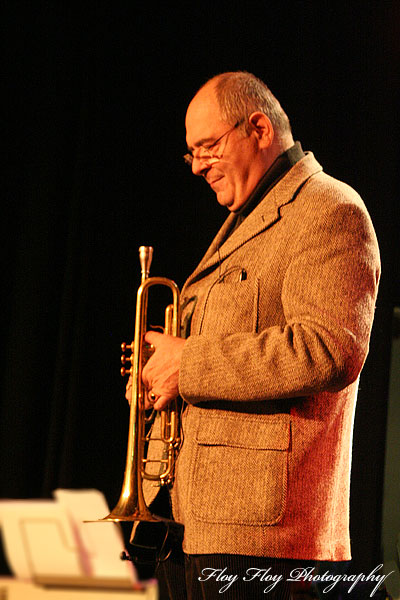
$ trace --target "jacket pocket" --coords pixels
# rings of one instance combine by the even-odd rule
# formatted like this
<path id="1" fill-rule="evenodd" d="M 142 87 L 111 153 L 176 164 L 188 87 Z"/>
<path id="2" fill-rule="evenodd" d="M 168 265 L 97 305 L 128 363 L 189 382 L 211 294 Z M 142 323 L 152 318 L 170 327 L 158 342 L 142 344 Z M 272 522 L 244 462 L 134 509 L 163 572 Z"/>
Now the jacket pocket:
<path id="1" fill-rule="evenodd" d="M 242 415 L 202 416 L 197 433 L 193 470 L 189 495 L 191 509 L 195 518 L 204 522 L 213 523 L 259 525 L 274 525 L 282 519 L 285 510 L 287 486 L 288 456 L 290 445 L 290 414 L 279 414 L 256 418 Z"/>

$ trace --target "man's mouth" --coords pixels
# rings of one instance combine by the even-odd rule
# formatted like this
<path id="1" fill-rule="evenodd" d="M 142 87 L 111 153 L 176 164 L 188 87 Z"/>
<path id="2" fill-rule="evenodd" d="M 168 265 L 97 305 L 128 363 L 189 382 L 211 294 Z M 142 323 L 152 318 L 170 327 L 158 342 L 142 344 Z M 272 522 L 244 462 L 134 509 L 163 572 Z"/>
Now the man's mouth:
<path id="1" fill-rule="evenodd" d="M 214 191 L 215 191 L 215 187 L 218 182 L 223 178 L 223 176 L 219 176 L 211 179 L 207 179 L 207 182 Z"/>

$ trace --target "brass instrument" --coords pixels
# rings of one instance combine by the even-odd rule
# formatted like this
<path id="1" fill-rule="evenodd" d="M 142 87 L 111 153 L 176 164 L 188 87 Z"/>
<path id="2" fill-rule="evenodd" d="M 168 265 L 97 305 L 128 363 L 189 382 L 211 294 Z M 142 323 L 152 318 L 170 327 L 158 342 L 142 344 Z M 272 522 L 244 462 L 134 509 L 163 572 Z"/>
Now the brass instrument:
<path id="1" fill-rule="evenodd" d="M 145 444 L 150 439 L 150 434 L 146 437 L 145 430 L 146 418 L 144 405 L 146 391 L 142 382 L 142 369 L 152 350 L 143 342 L 146 331 L 148 299 L 148 291 L 151 286 L 159 285 L 169 287 L 172 293 L 173 303 L 165 309 L 165 333 L 179 337 L 180 331 L 179 290 L 174 281 L 161 277 L 148 277 L 153 253 L 153 247 L 140 246 L 139 251 L 142 281 L 137 293 L 135 329 L 134 341 L 130 344 L 121 344 L 122 351 L 131 350 L 130 357 L 121 356 L 122 363 L 130 362 L 130 369 L 121 368 L 121 375 L 130 374 L 132 377 L 132 394 L 131 398 L 127 454 L 125 471 L 121 495 L 117 504 L 110 514 L 100 521 L 159 521 L 163 519 L 152 514 L 146 504 L 143 493 L 143 479 L 150 479 L 164 486 L 172 481 L 175 457 L 180 441 L 179 417 L 175 401 L 161 413 L 161 437 L 156 439 L 164 442 L 164 452 L 160 459 L 151 461 L 144 457 Z M 145 470 L 148 462 L 160 462 L 160 474 L 150 474 Z"/>

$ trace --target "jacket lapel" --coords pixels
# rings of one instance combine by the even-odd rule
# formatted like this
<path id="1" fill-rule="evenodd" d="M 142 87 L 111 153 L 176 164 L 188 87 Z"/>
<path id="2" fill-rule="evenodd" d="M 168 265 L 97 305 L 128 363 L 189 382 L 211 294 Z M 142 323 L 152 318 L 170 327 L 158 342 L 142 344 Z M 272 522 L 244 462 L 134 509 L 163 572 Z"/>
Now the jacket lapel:
<path id="1" fill-rule="evenodd" d="M 322 168 L 311 153 L 307 153 L 305 157 L 295 164 L 292 168 L 271 190 L 233 233 L 229 235 L 237 219 L 237 215 L 230 214 L 215 237 L 199 265 L 188 279 L 184 287 L 196 280 L 204 271 L 214 267 L 218 262 L 224 259 L 248 241 L 277 222 L 281 217 L 280 208 L 293 200 L 304 183 L 314 174 L 322 170 Z"/>

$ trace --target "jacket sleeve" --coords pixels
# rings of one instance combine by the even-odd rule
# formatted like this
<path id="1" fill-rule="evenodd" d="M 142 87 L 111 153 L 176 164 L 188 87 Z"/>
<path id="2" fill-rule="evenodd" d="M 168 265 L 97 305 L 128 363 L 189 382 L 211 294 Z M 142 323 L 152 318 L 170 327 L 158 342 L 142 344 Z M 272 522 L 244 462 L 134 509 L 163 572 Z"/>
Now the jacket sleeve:
<path id="1" fill-rule="evenodd" d="M 223 336 L 192 335 L 188 339 L 183 352 L 180 373 L 180 393 L 187 402 L 194 403 L 211 400 L 246 401 L 275 399 L 309 395 L 323 391 L 339 391 L 357 379 L 366 358 L 373 318 L 380 270 L 378 246 L 370 218 L 361 203 L 341 202 L 317 214 L 310 225 L 297 242 L 284 278 L 281 294 L 281 301 L 285 318 L 285 325 L 272 326 L 258 333 L 239 333 Z"/>

